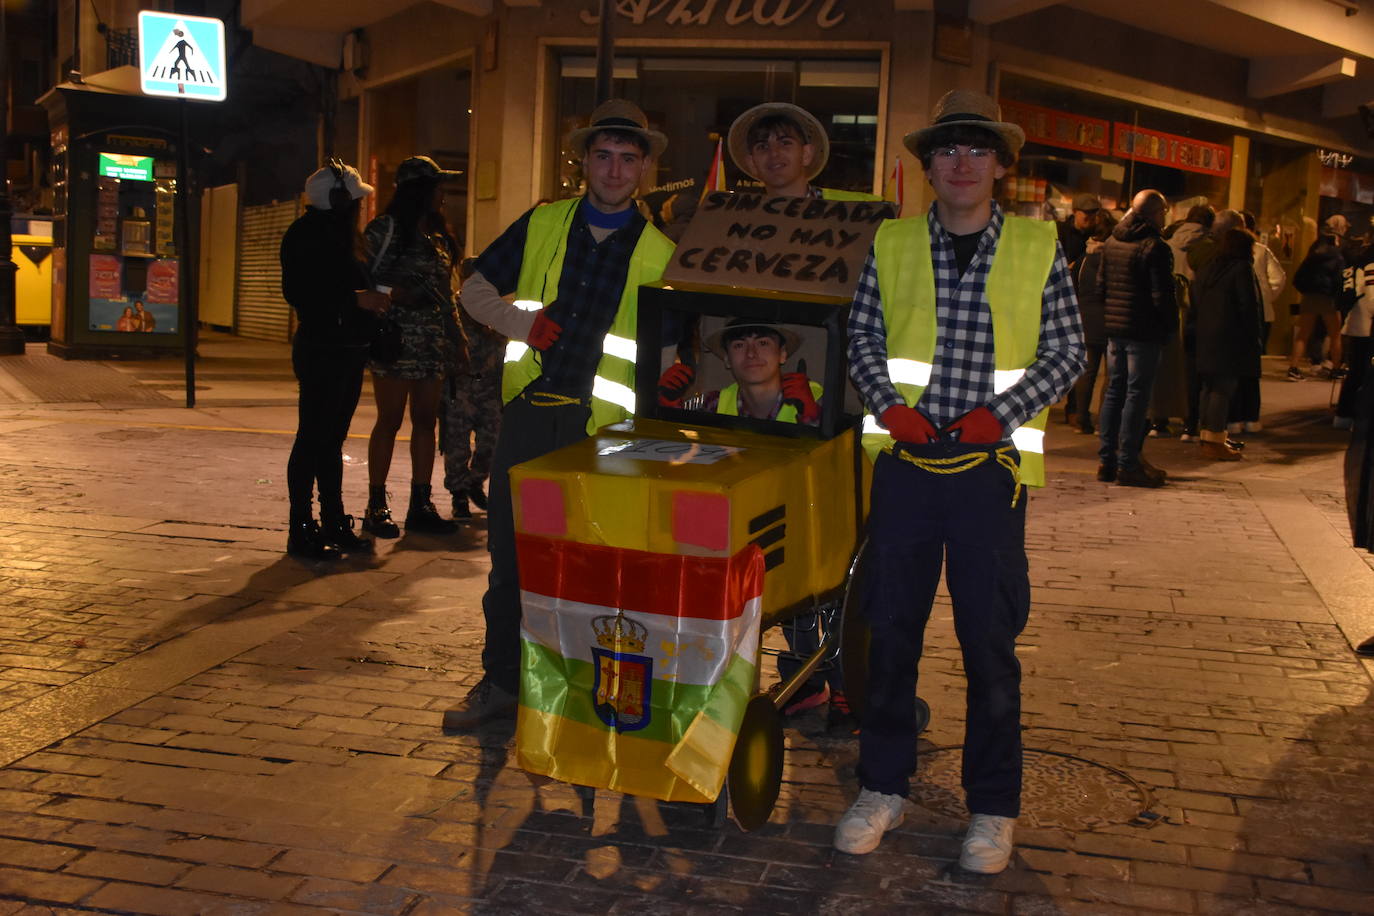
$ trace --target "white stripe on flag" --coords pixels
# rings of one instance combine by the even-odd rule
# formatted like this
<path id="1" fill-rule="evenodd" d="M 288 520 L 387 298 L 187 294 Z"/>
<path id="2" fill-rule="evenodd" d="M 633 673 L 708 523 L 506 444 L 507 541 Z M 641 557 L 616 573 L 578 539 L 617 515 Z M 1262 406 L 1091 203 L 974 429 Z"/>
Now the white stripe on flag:
<path id="1" fill-rule="evenodd" d="M 761 596 L 748 600 L 741 615 L 727 620 L 670 617 L 656 614 L 625 612 L 626 618 L 644 626 L 649 632 L 642 653 L 654 659 L 653 678 L 692 684 L 711 685 L 720 680 L 733 654 L 752 664 L 756 662 L 761 614 Z M 592 618 L 618 615 L 615 608 L 563 600 L 522 590 L 522 638 L 539 644 L 563 656 L 589 663 L 593 662 L 592 649 L 598 647 Z"/>

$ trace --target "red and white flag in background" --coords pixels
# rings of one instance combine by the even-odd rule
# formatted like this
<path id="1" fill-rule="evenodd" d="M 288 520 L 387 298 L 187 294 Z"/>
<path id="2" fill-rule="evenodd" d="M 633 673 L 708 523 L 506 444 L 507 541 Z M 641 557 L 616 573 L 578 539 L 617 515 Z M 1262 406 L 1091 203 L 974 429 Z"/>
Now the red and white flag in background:
<path id="1" fill-rule="evenodd" d="M 904 189 L 904 173 L 902 160 L 899 155 L 894 161 L 894 166 L 885 185 L 883 196 L 885 200 L 895 202 L 897 209 L 897 216 L 900 217 L 903 209 Z"/>

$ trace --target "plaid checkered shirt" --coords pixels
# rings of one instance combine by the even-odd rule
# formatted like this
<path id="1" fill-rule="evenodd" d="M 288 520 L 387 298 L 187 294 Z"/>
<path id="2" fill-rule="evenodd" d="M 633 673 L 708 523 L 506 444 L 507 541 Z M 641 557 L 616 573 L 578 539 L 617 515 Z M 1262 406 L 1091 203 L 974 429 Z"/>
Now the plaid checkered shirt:
<path id="1" fill-rule="evenodd" d="M 553 345 L 539 355 L 543 377 L 533 383 L 538 389 L 583 397 L 589 396 L 603 349 L 603 338 L 614 322 L 627 276 L 630 261 L 647 220 L 635 210 L 627 224 L 597 243 L 585 220 L 583 203 L 575 207 L 568 229 L 566 248 L 556 299 L 547 305 L 548 316 L 562 327 L 562 333 Z M 476 268 L 503 296 L 515 291 L 521 269 L 531 209 L 486 248 L 477 261 Z"/>
<path id="2" fill-rule="evenodd" d="M 1042 319 L 1036 359 L 1018 382 L 999 394 L 994 389 L 993 323 L 986 299 L 986 282 L 996 253 L 1004 218 L 1001 208 L 994 201 L 991 218 L 980 239 L 976 253 L 962 277 L 958 273 L 953 246 L 932 205 L 927 217 L 935 279 L 937 338 L 930 381 L 922 394 L 920 407 L 940 429 L 977 407 L 987 405 L 1008 435 L 1065 394 L 1085 366 L 1083 338 L 1076 297 L 1063 254 L 1056 241 L 1056 254 L 1042 297 Z M 886 328 L 872 249 L 859 278 L 848 322 L 850 374 L 866 403 L 879 418 L 887 408 L 905 402 L 888 375 Z"/>

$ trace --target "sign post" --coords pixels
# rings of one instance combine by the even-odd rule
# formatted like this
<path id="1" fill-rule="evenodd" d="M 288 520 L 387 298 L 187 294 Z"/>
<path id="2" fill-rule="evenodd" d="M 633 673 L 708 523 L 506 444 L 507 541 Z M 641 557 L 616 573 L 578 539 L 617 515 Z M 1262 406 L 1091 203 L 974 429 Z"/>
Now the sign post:
<path id="1" fill-rule="evenodd" d="M 186 106 L 188 100 L 218 102 L 227 99 L 227 70 L 224 25 L 219 19 L 143 10 L 139 14 L 139 60 L 141 88 L 144 94 L 179 99 L 179 133 L 177 175 L 176 247 L 178 255 L 178 301 L 186 327 L 185 375 L 186 379 L 186 407 L 195 407 L 195 362 L 198 339 L 197 289 L 190 255 L 188 163 L 188 136 Z"/>

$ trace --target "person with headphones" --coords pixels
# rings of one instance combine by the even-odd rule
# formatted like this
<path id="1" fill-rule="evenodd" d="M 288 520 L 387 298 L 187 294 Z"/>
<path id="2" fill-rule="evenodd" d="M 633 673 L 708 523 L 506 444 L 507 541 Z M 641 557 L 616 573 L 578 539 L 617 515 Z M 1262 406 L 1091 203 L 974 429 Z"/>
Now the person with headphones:
<path id="1" fill-rule="evenodd" d="M 335 559 L 342 551 L 370 551 L 372 542 L 353 533 L 353 517 L 345 514 L 342 498 L 342 447 L 360 396 L 364 368 L 377 317 L 389 311 L 390 296 L 371 290 L 366 266 L 359 256 L 361 244 L 358 228 L 361 199 L 374 191 L 355 170 L 336 159 L 310 176 L 305 183 L 306 211 L 287 229 L 280 247 L 283 298 L 295 309 L 299 323 L 293 342 L 293 369 L 300 385 L 298 427 L 286 469 L 290 510 L 287 553 L 310 559 Z M 320 522 L 315 522 L 312 499 L 318 486 Z"/>

